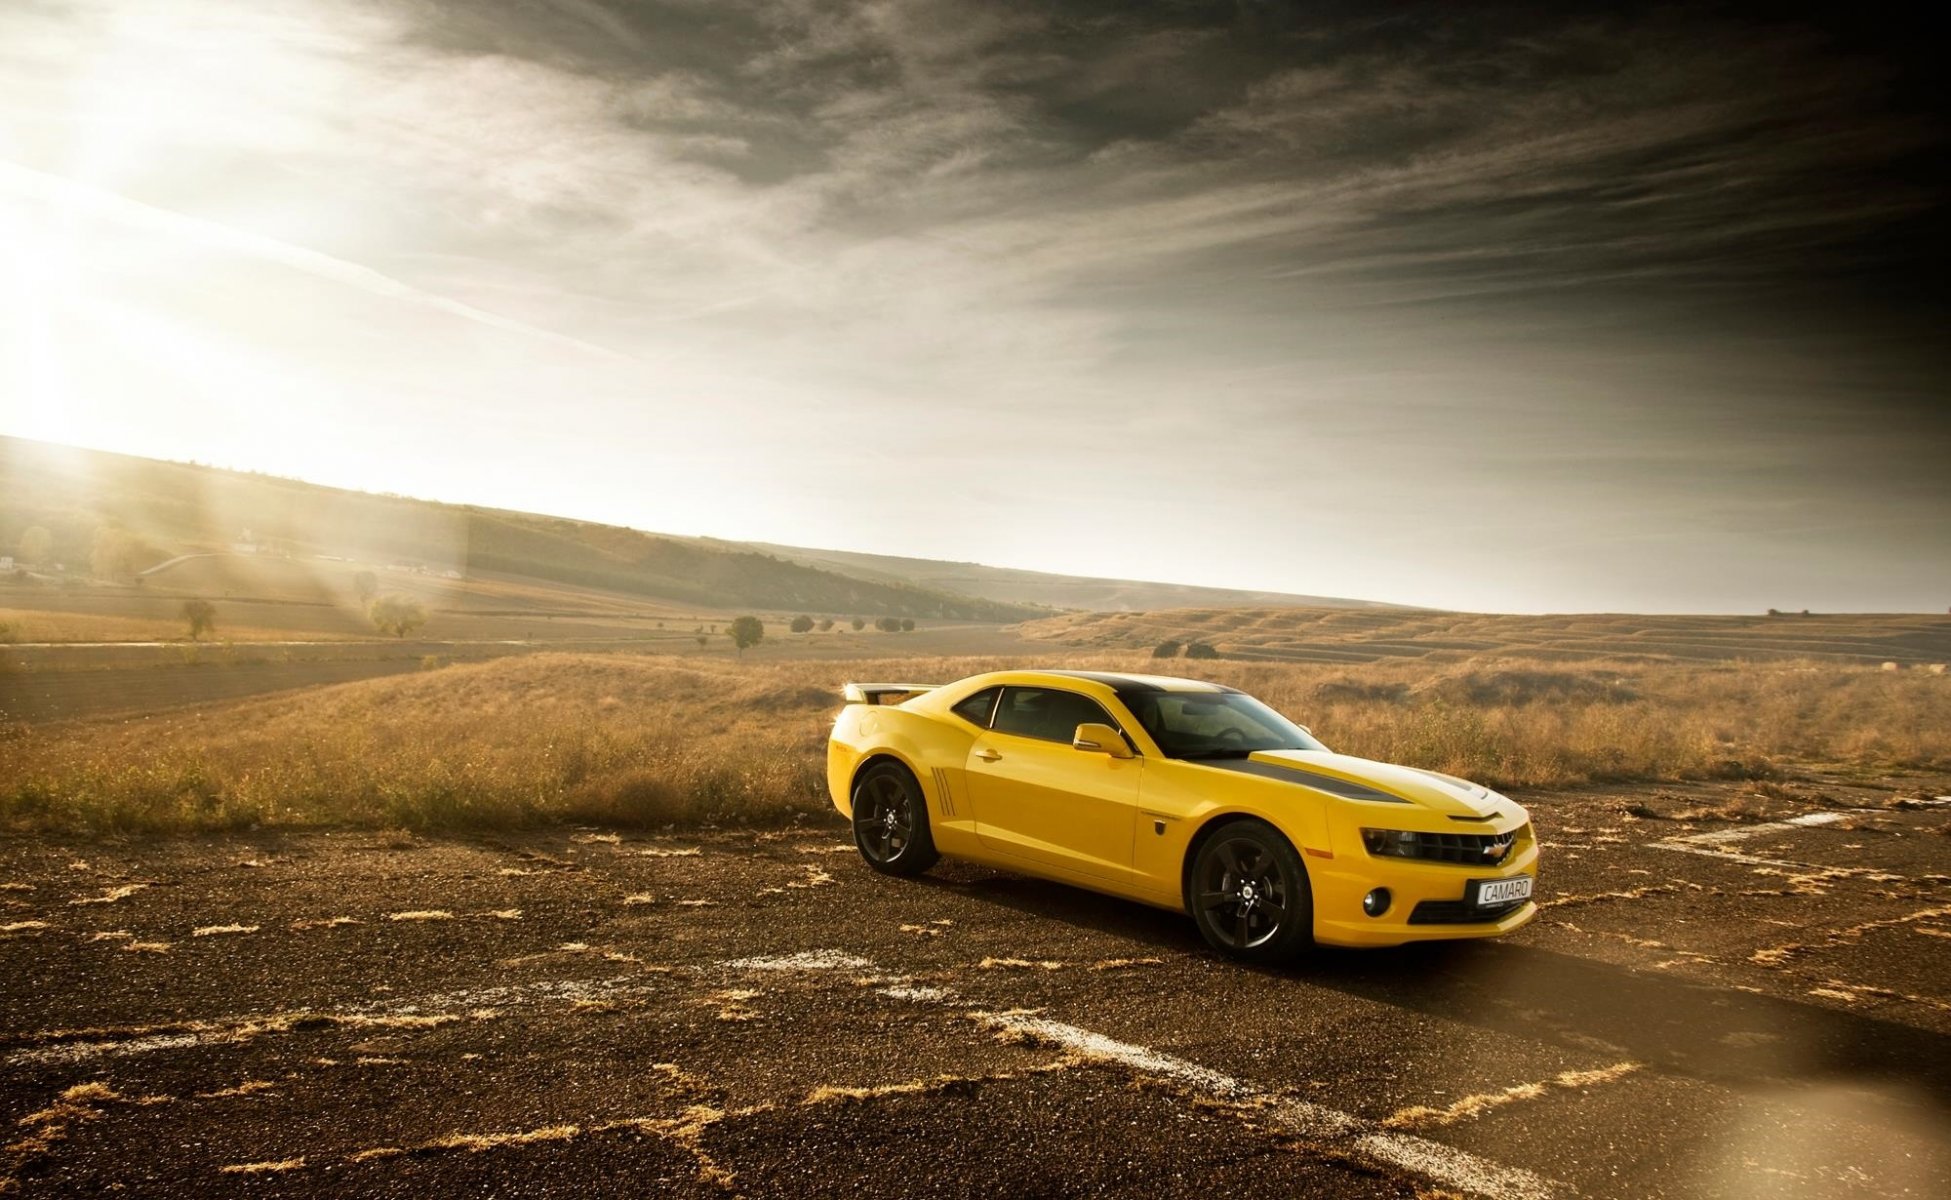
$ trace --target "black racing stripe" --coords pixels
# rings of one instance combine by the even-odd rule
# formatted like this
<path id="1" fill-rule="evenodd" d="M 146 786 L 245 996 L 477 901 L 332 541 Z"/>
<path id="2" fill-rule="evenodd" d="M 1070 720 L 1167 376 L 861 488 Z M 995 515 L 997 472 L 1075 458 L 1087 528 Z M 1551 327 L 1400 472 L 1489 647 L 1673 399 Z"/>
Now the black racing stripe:
<path id="1" fill-rule="evenodd" d="M 1121 693 L 1158 693 L 1167 690 L 1157 685 L 1139 681 L 1127 676 L 1110 673 L 1070 670 L 1049 670 L 1042 673 L 1066 677 L 1083 679 L 1109 686 Z"/>
<path id="2" fill-rule="evenodd" d="M 1052 669 L 1042 673 L 1093 681 L 1112 687 L 1119 695 L 1161 694 L 1173 692 L 1174 689 L 1129 676 L 1112 673 L 1062 669 Z M 1210 689 L 1212 693 L 1239 693 L 1240 689 L 1226 685 L 1197 680 L 1186 680 L 1204 689 Z"/>
<path id="3" fill-rule="evenodd" d="M 1354 782 L 1316 772 L 1246 759 L 1197 760 L 1200 764 L 1254 775 L 1318 789 L 1344 798 L 1399 803 L 1411 803 L 1405 798 Z"/>

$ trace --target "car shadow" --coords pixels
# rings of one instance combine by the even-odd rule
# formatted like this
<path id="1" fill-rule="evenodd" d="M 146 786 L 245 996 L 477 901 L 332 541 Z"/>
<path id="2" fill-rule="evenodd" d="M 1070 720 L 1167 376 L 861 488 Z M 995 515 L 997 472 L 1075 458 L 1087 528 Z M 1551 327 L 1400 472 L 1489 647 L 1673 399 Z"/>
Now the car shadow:
<path id="1" fill-rule="evenodd" d="M 1517 1034 L 1591 1053 L 1612 1053 L 1662 1071 L 1738 1087 L 1784 1082 L 1894 1085 L 1951 1107 L 1951 1037 L 1900 1022 L 1576 956 L 1530 944 L 1521 931 L 1504 939 L 1425 943 L 1383 950 L 1318 949 L 1296 964 L 1277 968 L 1238 966 L 1263 977 L 1330 989 L 1364 1000 L 1507 1035 Z M 944 877 L 922 877 L 921 884 L 1181 955 L 1216 958 L 1185 916 L 1043 881 L 971 869 Z"/>

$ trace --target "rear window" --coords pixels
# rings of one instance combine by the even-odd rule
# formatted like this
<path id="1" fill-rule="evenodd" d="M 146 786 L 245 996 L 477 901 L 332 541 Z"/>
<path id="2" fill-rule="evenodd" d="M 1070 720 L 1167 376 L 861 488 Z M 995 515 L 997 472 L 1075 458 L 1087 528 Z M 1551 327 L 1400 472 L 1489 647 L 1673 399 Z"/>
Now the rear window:
<path id="1" fill-rule="evenodd" d="M 1117 728 L 1116 723 L 1100 705 L 1085 696 L 1058 689 L 1027 687 L 1011 687 L 1005 689 L 992 726 L 999 731 L 1067 743 L 1072 740 L 1077 726 L 1086 723 L 1101 723 Z"/>
<path id="2" fill-rule="evenodd" d="M 965 720 L 981 728 L 988 728 L 997 697 L 1002 689 L 993 687 L 978 692 L 952 706 L 951 711 Z"/>

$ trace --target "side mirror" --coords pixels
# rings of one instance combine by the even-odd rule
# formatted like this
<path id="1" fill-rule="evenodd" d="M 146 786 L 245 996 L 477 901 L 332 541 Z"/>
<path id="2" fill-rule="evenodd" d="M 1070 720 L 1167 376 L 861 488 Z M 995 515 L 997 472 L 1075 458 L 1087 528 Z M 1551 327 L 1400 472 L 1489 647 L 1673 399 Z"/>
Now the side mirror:
<path id="1" fill-rule="evenodd" d="M 1104 753 L 1115 759 L 1128 759 L 1135 756 L 1121 734 L 1114 727 L 1100 723 L 1085 723 L 1077 726 L 1072 741 L 1073 748 L 1082 751 Z"/>

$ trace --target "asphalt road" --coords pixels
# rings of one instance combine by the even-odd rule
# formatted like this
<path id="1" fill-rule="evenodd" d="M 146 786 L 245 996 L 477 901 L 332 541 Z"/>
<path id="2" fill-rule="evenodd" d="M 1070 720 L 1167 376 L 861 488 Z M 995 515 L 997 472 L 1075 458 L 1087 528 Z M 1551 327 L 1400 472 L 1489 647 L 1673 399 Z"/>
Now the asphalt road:
<path id="1" fill-rule="evenodd" d="M 145 845 L 10 839 L 0 846 L 0 1190 L 30 1195 L 875 1196 L 1940 1196 L 1951 1194 L 1951 801 L 1951 779 L 1846 786 L 1818 780 L 1783 789 L 1738 820 L 1657 818 L 1725 804 L 1747 790 L 1734 785 L 1527 795 L 1546 845 L 1540 921 L 1502 942 L 1321 954 L 1288 970 L 1247 970 L 1208 953 L 1186 919 L 984 869 L 947 864 L 917 883 L 866 871 L 836 828 L 656 839 L 573 829 L 506 839 L 443 840 L 370 833 L 269 834 Z"/>

